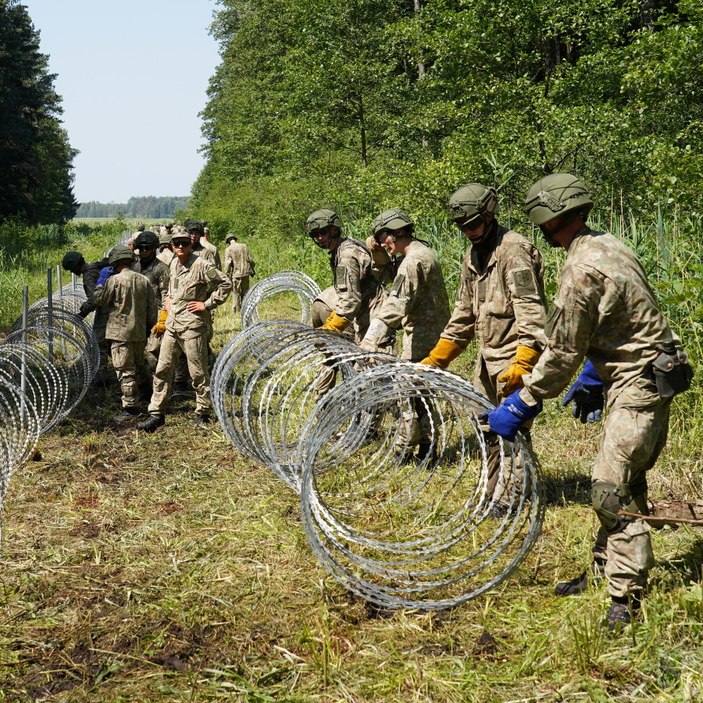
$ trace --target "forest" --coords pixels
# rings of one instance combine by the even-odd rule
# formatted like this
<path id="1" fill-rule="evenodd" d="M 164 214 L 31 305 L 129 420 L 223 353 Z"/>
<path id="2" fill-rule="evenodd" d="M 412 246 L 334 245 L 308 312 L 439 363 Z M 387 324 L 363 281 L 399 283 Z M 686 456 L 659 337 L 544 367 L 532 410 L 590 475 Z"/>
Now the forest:
<path id="1" fill-rule="evenodd" d="M 463 182 L 479 181 L 499 188 L 503 210 L 513 213 L 521 205 L 528 186 L 542 174 L 563 171 L 575 172 L 593 189 L 597 203 L 636 213 L 682 215 L 700 210 L 703 176 L 703 77 L 698 57 L 703 46 L 703 6 L 695 0 L 596 0 L 556 4 L 547 0 L 354 0 L 224 0 L 211 30 L 221 45 L 222 61 L 211 81 L 208 102 L 203 114 L 207 162 L 193 189 L 191 207 L 212 220 L 232 220 L 253 231 L 284 232 L 299 230 L 306 213 L 323 204 L 333 206 L 350 219 L 371 217 L 386 206 L 402 207 L 418 218 L 444 216 L 447 196 Z"/>
<path id="2" fill-rule="evenodd" d="M 92 201 L 80 204 L 76 213 L 77 218 L 115 218 L 119 217 L 132 218 L 149 218 L 153 219 L 166 218 L 173 219 L 178 211 L 185 211 L 188 205 L 189 197 L 167 197 L 148 196 L 144 197 L 132 197 L 125 203 L 103 203 Z"/>

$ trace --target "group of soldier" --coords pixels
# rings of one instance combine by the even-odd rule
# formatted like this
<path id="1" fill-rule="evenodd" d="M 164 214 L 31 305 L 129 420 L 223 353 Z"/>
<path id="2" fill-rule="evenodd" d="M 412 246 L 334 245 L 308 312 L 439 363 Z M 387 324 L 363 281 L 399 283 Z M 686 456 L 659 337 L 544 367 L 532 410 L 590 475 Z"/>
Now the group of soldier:
<path id="1" fill-rule="evenodd" d="M 352 334 L 362 349 L 375 352 L 391 349 L 394 332 L 402 330 L 402 359 L 445 369 L 475 339 L 478 347 L 473 383 L 497 407 L 480 420 L 487 444 L 489 492 L 494 491 L 493 513 L 498 518 L 510 509 L 501 500 L 505 481 L 518 479 L 501 475 L 500 439 L 514 440 L 519 431 L 529 443 L 531 421 L 541 412 L 544 400 L 557 397 L 581 368 L 563 400 L 582 423 L 604 420 L 602 436 L 592 474 L 592 504 L 600 524 L 593 549 L 593 563 L 580 576 L 556 586 L 557 595 L 568 596 L 583 592 L 594 578 L 606 577 L 611 601 L 607 614 L 608 627 L 615 629 L 637 617 L 653 560 L 649 524 L 641 517 L 647 514 L 647 471 L 653 467 L 666 441 L 671 399 L 690 386 L 692 374 L 680 341 L 661 312 L 642 267 L 634 253 L 613 235 L 592 230 L 587 223 L 594 202 L 585 184 L 572 174 L 560 173 L 541 178 L 528 190 L 523 209 L 549 245 L 567 251 L 556 296 L 548 313 L 543 281 L 544 265 L 540 252 L 527 238 L 499 224 L 497 191 L 476 182 L 460 187 L 449 199 L 449 217 L 469 241 L 453 312 L 450 308 L 438 257 L 427 243 L 414 237 L 414 223 L 400 208 L 382 211 L 372 223 L 372 236 L 365 244 L 343 236 L 341 220 L 333 210 L 319 209 L 307 218 L 306 231 L 318 246 L 329 252 L 334 284 L 317 298 L 313 324 L 335 333 Z M 429 422 L 418 405 L 410 417 L 400 418 L 406 448 L 412 445 L 417 460 L 433 452 Z M 402 257 L 394 270 L 391 257 Z"/>
<path id="2" fill-rule="evenodd" d="M 567 251 L 555 299 L 548 314 L 543 278 L 543 258 L 533 242 L 499 223 L 497 191 L 476 182 L 460 187 L 448 200 L 449 217 L 468 241 L 455 305 L 451 310 L 439 259 L 428 243 L 414 236 L 414 222 L 401 208 L 382 211 L 372 222 L 370 237 L 364 243 L 344 236 L 341 219 L 333 209 L 318 209 L 307 218 L 306 231 L 318 247 L 328 252 L 334 282 L 312 304 L 314 327 L 352 337 L 364 351 L 393 351 L 396 333 L 402 331 L 402 359 L 444 369 L 475 339 L 478 345 L 473 384 L 497 407 L 479 420 L 487 445 L 488 485 L 493 517 L 502 517 L 511 509 L 503 499 L 506 482 L 520 480 L 501 471 L 501 440 L 514 440 L 518 432 L 530 443 L 530 427 L 546 399 L 557 397 L 581 368 L 563 400 L 583 423 L 604 420 L 602 436 L 592 475 L 592 503 L 600 524 L 590 567 L 573 580 L 557 584 L 556 594 L 567 596 L 583 592 L 594 578 L 605 576 L 612 601 L 606 617 L 612 629 L 637 617 L 653 558 L 648 523 L 641 517 L 647 514 L 647 477 L 666 441 L 671 399 L 690 385 L 692 373 L 681 344 L 663 315 L 635 253 L 612 235 L 592 230 L 586 222 L 594 203 L 585 184 L 572 174 L 552 174 L 537 181 L 528 191 L 523 209 L 549 245 Z M 144 355 L 153 380 L 147 418 L 136 426 L 151 433 L 165 423 L 164 416 L 180 358 L 184 356 L 196 398 L 195 422 L 208 423 L 211 410 L 208 361 L 209 343 L 213 333 L 212 313 L 235 290 L 233 309 L 237 311 L 255 267 L 246 247 L 228 234 L 224 270 L 203 222 L 189 222 L 153 232 L 138 231 L 130 246 L 115 245 L 103 265 L 86 263 L 77 251 L 66 254 L 63 267 L 82 276 L 88 299 L 81 310 L 83 316 L 96 309 L 95 329 L 111 342 L 112 362 L 121 384 L 123 410 L 132 415 L 139 414 L 139 375 Z M 401 444 L 407 460 L 425 460 L 433 451 L 431 421 L 423 404 L 400 417 Z M 334 373 L 318 378 L 318 393 L 334 384 Z"/>
<path id="3" fill-rule="evenodd" d="M 215 308 L 223 304 L 234 289 L 233 310 L 238 310 L 255 269 L 247 247 L 233 233 L 226 236 L 225 271 L 221 269 L 218 249 L 208 241 L 205 222 L 189 221 L 184 225 L 163 226 L 159 235 L 142 227 L 126 243 L 113 246 L 102 261 L 88 264 L 79 252 L 69 251 L 63 258 L 63 268 L 82 277 L 86 298 L 78 313 L 83 317 L 95 311 L 93 330 L 101 348 L 101 373 L 105 373 L 108 354 L 120 385 L 122 410 L 125 416 L 139 416 L 142 396 L 149 395 L 148 417 L 136 426 L 143 431 L 153 432 L 165 423 L 165 413 L 177 374 L 190 379 L 195 395 L 195 424 L 209 423 L 211 410 L 210 387 L 209 346 L 213 333 L 212 314 Z"/>

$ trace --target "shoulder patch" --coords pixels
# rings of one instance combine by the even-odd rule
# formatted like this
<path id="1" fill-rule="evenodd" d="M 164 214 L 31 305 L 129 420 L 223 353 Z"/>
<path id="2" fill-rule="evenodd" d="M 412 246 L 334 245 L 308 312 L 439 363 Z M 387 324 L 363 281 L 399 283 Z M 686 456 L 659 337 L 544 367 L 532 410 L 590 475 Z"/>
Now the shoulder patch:
<path id="1" fill-rule="evenodd" d="M 216 269 L 213 267 L 208 267 L 206 273 L 207 278 L 212 281 L 219 279 L 218 273 Z"/>
<path id="2" fill-rule="evenodd" d="M 521 269 L 513 272 L 512 275 L 516 295 L 532 294 L 536 293 L 536 288 L 532 272 L 528 269 Z"/>

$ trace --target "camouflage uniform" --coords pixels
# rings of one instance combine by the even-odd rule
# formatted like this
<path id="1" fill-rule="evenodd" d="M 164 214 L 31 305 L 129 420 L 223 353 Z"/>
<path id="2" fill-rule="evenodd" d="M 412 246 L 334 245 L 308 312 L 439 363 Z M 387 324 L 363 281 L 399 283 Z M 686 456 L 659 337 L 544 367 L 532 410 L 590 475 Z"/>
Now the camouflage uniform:
<path id="1" fill-rule="evenodd" d="M 196 414 L 208 415 L 211 407 L 208 360 L 208 341 L 211 328 L 211 311 L 226 300 L 232 288 L 230 279 L 204 258 L 191 254 L 185 264 L 181 265 L 177 257 L 170 265 L 169 294 L 171 307 L 167 320 L 157 367 L 154 376 L 154 391 L 148 408 L 150 415 L 163 415 L 171 390 L 175 369 L 181 354 L 185 354 L 196 397 Z M 192 301 L 205 302 L 206 310 L 202 313 L 192 313 L 187 310 L 187 304 Z"/>
<path id="2" fill-rule="evenodd" d="M 104 286 L 95 287 L 94 297 L 96 304 L 105 307 L 108 312 L 108 318 L 106 328 L 106 339 L 110 340 L 112 360 L 122 390 L 122 407 L 126 409 L 135 409 L 139 406 L 138 379 L 138 371 L 142 364 L 148 330 L 156 323 L 157 309 L 154 293 L 145 276 L 126 268 L 107 279 Z"/>
<path id="3" fill-rule="evenodd" d="M 450 317 L 448 297 L 439 261 L 434 251 L 418 240 L 414 240 L 408 245 L 389 294 L 380 309 L 374 313 L 374 326 L 380 323 L 391 329 L 403 329 L 402 359 L 415 362 L 421 360 L 432 350 Z"/>
<path id="4" fill-rule="evenodd" d="M 335 291 L 337 295 L 334 311 L 337 315 L 354 322 L 355 342 L 360 342 L 365 336 L 371 318 L 383 302 L 385 293 L 372 271 L 372 258 L 367 248 L 360 241 L 342 237 L 336 250 L 329 253 Z"/>
<path id="5" fill-rule="evenodd" d="M 193 247 L 193 254 L 204 258 L 212 263 L 217 270 L 221 270 L 221 259 L 217 247 L 201 236 L 198 245 Z"/>
<path id="6" fill-rule="evenodd" d="M 110 346 L 105 337 L 108 317 L 108 311 L 106 307 L 96 303 L 94 297 L 97 279 L 103 266 L 107 265 L 105 261 L 101 261 L 87 264 L 82 276 L 82 284 L 87 299 L 82 303 L 79 314 L 84 318 L 94 311 L 93 326 L 93 334 L 98 344 L 100 351 L 100 361 L 99 370 L 106 371 L 107 357 L 110 353 Z"/>
<path id="7" fill-rule="evenodd" d="M 453 313 L 441 336 L 464 348 L 475 338 L 478 345 L 478 350 L 473 381 L 474 386 L 495 405 L 499 404 L 502 385 L 497 379 L 510 365 L 519 345 L 539 352 L 545 344 L 544 329 L 546 314 L 546 304 L 543 283 L 544 260 L 537 248 L 521 235 L 497 224 L 495 246 L 482 267 L 476 247 L 470 246 L 464 257 L 459 289 Z M 510 485 L 521 484 L 521 464 L 517 461 L 512 477 L 500 474 L 500 441 L 485 421 L 479 425 L 486 436 L 488 448 L 488 476 L 487 495 L 500 496 Z M 529 423 L 524 432 L 529 443 Z"/>
<path id="8" fill-rule="evenodd" d="M 156 257 L 145 266 L 139 260 L 132 266 L 132 270 L 142 274 L 147 278 L 153 291 L 159 312 L 164 308 L 164 301 L 168 294 L 169 286 L 169 267 Z M 145 352 L 145 361 L 151 373 L 155 371 L 159 355 L 161 343 L 161 335 L 150 332 L 146 345 Z"/>
<path id="9" fill-rule="evenodd" d="M 619 503 L 631 512 L 647 513 L 647 471 L 652 468 L 666 441 L 670 401 L 659 396 L 651 364 L 666 345 L 672 344 L 680 351 L 680 342 L 661 313 L 645 274 L 634 253 L 615 237 L 585 228 L 577 232 L 569 247 L 555 303 L 546 325 L 547 344 L 531 375 L 526 376 L 520 398 L 529 404 L 556 396 L 565 388 L 586 355 L 605 384 L 608 411 L 592 476 L 594 497 L 602 490 L 621 497 Z M 642 520 L 626 518 L 610 520 L 597 510 L 601 525 L 594 550 L 596 560 L 604 563 L 610 595 L 621 598 L 631 592 L 638 593 L 644 588 L 653 560 L 648 524 Z"/>
<path id="10" fill-rule="evenodd" d="M 372 258 L 372 272 L 381 285 L 385 286 L 393 281 L 395 277 L 395 262 L 384 248 L 377 243 L 373 235 L 366 239 L 366 246 L 371 254 Z"/>
<path id="11" fill-rule="evenodd" d="M 433 349 L 450 317 L 449 303 L 444 280 L 438 258 L 434 251 L 418 240 L 412 240 L 408 245 L 389 294 L 380 309 L 376 312 L 367 337 L 362 347 L 370 349 L 388 329 L 403 329 L 403 338 L 401 358 L 413 362 L 420 361 Z M 410 447 L 431 437 L 432 425 L 426 403 L 414 402 L 403 410 L 399 434 L 396 443 L 396 451 L 404 452 Z"/>
<path id="12" fill-rule="evenodd" d="M 233 239 L 228 245 L 225 251 L 225 264 L 224 273 L 228 275 L 231 279 L 233 284 L 232 301 L 232 310 L 237 313 L 240 309 L 242 300 L 249 289 L 250 278 L 255 272 L 255 265 L 246 244 L 240 243 Z"/>
<path id="13" fill-rule="evenodd" d="M 311 323 L 314 328 L 318 328 L 323 325 L 335 307 L 337 300 L 337 296 L 333 285 L 321 291 L 313 302 L 311 310 Z M 337 374 L 336 369 L 325 365 L 323 365 L 315 381 L 314 385 L 316 393 L 320 396 L 322 396 L 335 386 Z M 354 335 L 353 328 L 349 327 L 340 334 L 350 341 L 354 342 Z"/>

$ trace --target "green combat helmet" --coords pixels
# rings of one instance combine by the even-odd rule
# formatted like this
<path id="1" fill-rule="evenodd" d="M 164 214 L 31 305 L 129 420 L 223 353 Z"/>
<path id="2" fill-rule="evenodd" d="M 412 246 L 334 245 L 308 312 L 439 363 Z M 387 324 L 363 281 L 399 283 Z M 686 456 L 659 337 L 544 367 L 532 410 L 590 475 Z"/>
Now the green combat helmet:
<path id="1" fill-rule="evenodd" d="M 393 208 L 384 211 L 377 216 L 373 221 L 371 225 L 371 230 L 375 240 L 378 242 L 379 237 L 384 230 L 389 230 L 393 231 L 405 228 L 408 234 L 412 234 L 414 227 L 414 223 L 410 217 L 401 210 L 397 208 Z"/>
<path id="2" fill-rule="evenodd" d="M 487 212 L 495 215 L 498 210 L 497 194 L 495 189 L 478 183 L 471 183 L 461 187 L 455 191 L 449 199 L 448 205 L 449 215 L 453 222 L 460 227 Z"/>
<path id="3" fill-rule="evenodd" d="M 134 238 L 134 246 L 139 249 L 146 248 L 156 248 L 159 244 L 159 237 L 154 232 L 146 230 L 148 231 L 141 232 Z"/>
<path id="4" fill-rule="evenodd" d="M 305 225 L 307 234 L 313 237 L 317 231 L 333 226 L 341 230 L 342 224 L 340 219 L 335 211 L 327 208 L 323 208 L 315 211 L 308 217 Z"/>
<path id="5" fill-rule="evenodd" d="M 80 274 L 80 271 L 84 263 L 84 258 L 78 251 L 69 251 L 64 256 L 62 260 L 62 268 L 75 274 Z"/>
<path id="6" fill-rule="evenodd" d="M 110 249 L 108 253 L 108 264 L 113 267 L 117 262 L 126 260 L 131 262 L 135 259 L 132 250 L 127 246 L 123 244 L 117 244 Z"/>
<path id="7" fill-rule="evenodd" d="M 594 206 L 589 191 L 584 183 L 571 174 L 563 173 L 547 175 L 532 185 L 527 194 L 523 208 L 533 223 L 539 226 L 554 218 L 576 210 L 581 210 L 586 216 Z"/>

